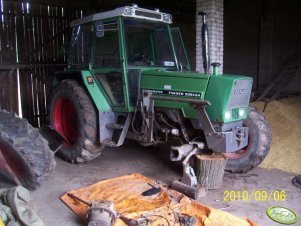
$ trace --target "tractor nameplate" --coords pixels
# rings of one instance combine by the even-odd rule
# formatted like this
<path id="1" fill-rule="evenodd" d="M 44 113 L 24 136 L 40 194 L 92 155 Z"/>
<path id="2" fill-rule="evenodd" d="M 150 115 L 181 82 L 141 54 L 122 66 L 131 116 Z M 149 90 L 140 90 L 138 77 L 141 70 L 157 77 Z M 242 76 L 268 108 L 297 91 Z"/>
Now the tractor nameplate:
<path id="1" fill-rule="evenodd" d="M 201 97 L 201 93 L 189 92 L 176 91 L 168 90 L 160 90 L 148 89 L 144 89 L 143 92 L 145 92 L 155 94 L 162 94 L 175 96 L 190 97 Z"/>

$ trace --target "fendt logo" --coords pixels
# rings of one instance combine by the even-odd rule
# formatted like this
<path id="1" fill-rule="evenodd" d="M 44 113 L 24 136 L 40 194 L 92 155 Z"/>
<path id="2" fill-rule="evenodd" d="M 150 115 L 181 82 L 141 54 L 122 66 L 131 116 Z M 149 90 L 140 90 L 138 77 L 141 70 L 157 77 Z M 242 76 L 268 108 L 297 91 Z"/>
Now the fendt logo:
<path id="1" fill-rule="evenodd" d="M 235 90 L 234 90 L 233 94 L 236 95 L 243 95 L 247 94 L 247 89 L 237 89 Z"/>

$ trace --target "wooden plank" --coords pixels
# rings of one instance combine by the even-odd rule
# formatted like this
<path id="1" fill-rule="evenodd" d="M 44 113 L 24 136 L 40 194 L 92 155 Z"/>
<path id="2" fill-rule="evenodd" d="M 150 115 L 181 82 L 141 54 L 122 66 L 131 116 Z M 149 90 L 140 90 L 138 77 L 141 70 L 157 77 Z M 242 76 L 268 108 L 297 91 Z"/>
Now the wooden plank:
<path id="1" fill-rule="evenodd" d="M 1 90 L 0 91 L 0 103 L 1 109 L 7 109 L 7 105 L 6 90 L 7 88 L 5 80 L 6 80 L 8 72 L 7 70 L 1 70 L 0 76 L 1 80 L 0 81 L 1 81 L 0 86 Z"/>
<path id="2" fill-rule="evenodd" d="M 24 116 L 28 119 L 30 123 L 34 125 L 35 124 L 33 118 L 35 112 L 34 111 L 33 100 L 33 96 L 32 89 L 33 91 L 31 69 L 29 68 L 25 70 L 22 70 L 24 74 L 23 73 L 22 80 L 22 94 L 24 91 L 24 98 L 22 98 L 22 104 L 24 104 L 23 108 L 22 106 Z M 32 64 L 33 62 L 33 58 L 31 54 L 30 54 L 32 50 L 32 43 L 31 34 L 32 28 L 30 14 L 30 8 L 28 9 L 26 4 L 24 4 L 24 40 L 26 44 L 26 52 L 24 53 L 26 56 L 26 60 L 24 63 L 28 64 Z M 26 104 L 23 103 L 26 102 Z"/>
<path id="3" fill-rule="evenodd" d="M 19 107 L 18 100 L 18 83 L 17 78 L 18 80 L 17 74 L 17 70 L 11 70 L 9 73 L 9 82 L 8 86 L 7 95 L 9 98 L 9 110 L 13 112 L 14 112 L 19 115 L 19 110 L 18 105 Z"/>
<path id="4" fill-rule="evenodd" d="M 9 16 L 5 15 L 3 15 L 3 31 L 2 40 L 3 46 L 2 53 L 3 59 L 2 63 L 8 64 L 11 63 L 12 59 L 11 58 L 11 51 L 9 49 L 9 33 L 8 26 Z M 3 5 L 4 10 L 8 10 L 8 8 L 7 4 L 4 4 L 6 2 L 3 2 Z"/>
<path id="5" fill-rule="evenodd" d="M 44 123 L 44 119 L 43 119 L 45 112 L 44 113 L 43 101 L 44 91 L 43 86 L 44 82 L 42 77 L 40 69 L 36 69 L 36 72 L 38 76 L 37 79 L 37 95 L 38 93 L 37 100 L 38 114 L 40 115 L 39 118 L 39 126 Z"/>
<path id="6" fill-rule="evenodd" d="M 21 76 L 20 77 L 20 88 L 22 107 L 22 111 L 23 117 L 29 119 L 29 118 L 32 114 L 32 110 L 30 106 L 31 106 L 30 92 L 28 84 L 30 81 L 29 77 L 30 78 L 29 74 L 28 69 L 21 69 L 20 72 Z"/>
<path id="7" fill-rule="evenodd" d="M 8 58 L 6 61 L 8 63 L 12 63 L 16 62 L 16 35 L 15 22 L 15 18 L 9 15 L 6 19 L 4 23 L 4 25 L 6 29 L 5 36 L 7 37 L 6 42 L 6 47 L 7 45 L 6 51 Z M 16 86 L 17 84 L 16 79 L 14 79 L 15 70 L 11 70 L 7 72 L 7 74 L 5 82 L 6 86 L 5 89 L 5 93 L 3 93 L 4 97 L 6 97 L 5 104 L 7 110 L 16 112 L 17 114 L 18 105 L 16 99 L 17 94 L 16 96 L 17 91 Z M 6 4 L 4 7 L 5 10 L 5 6 L 8 12 L 14 12 L 14 5 L 12 4 Z"/>
<path id="8" fill-rule="evenodd" d="M 3 39 L 4 35 L 3 24 L 4 22 L 2 16 L 3 18 L 3 12 L 2 14 L 3 9 L 3 5 L 1 1 L 0 2 L 0 63 L 4 62 L 3 61 L 3 54 L 4 42 L 3 44 L 4 40 Z"/>
<path id="9" fill-rule="evenodd" d="M 17 5 L 16 11 L 18 12 L 18 16 L 16 16 L 16 23 L 17 37 L 18 55 L 19 62 L 26 62 L 26 54 L 25 56 L 26 50 L 26 43 L 24 43 L 25 33 L 25 27 L 23 21 L 23 3 L 21 3 Z"/>
<path id="10" fill-rule="evenodd" d="M 64 9 L 64 14 L 61 7 L 36 4 L 29 3 L 29 11 L 27 8 L 27 2 L 19 1 L 5 1 L 0 7 L 4 9 L 3 18 L 2 17 L 2 10 L 0 10 L 0 89 L 0 107 L 10 108 L 17 112 L 18 107 L 17 105 L 18 101 L 17 88 L 18 81 L 17 74 L 17 69 L 9 74 L 9 70 L 12 66 L 20 68 L 20 90 L 23 115 L 28 118 L 33 125 L 41 125 L 47 123 L 46 117 L 54 71 L 50 64 L 56 63 L 65 63 L 67 59 L 66 50 L 61 51 L 62 46 L 64 49 L 67 38 L 71 35 L 69 25 L 72 19 L 80 17 L 81 11 L 72 9 Z M 16 51 L 18 54 L 18 63 L 16 59 Z"/>
<path id="11" fill-rule="evenodd" d="M 38 104 L 37 109 L 38 107 L 39 121 L 39 126 L 44 125 L 45 123 L 43 116 L 45 113 L 45 111 L 43 103 L 44 96 L 44 94 L 45 96 L 43 87 L 44 81 L 41 68 L 35 68 L 35 75 L 37 78 L 38 79 L 37 83 L 37 87 L 38 97 L 37 95 Z M 40 33 L 41 35 L 40 26 L 40 19 L 37 15 L 35 18 L 35 26 L 36 46 L 35 52 L 36 56 L 36 62 L 41 62 L 41 54 L 39 46 L 41 46 L 41 38 Z"/>

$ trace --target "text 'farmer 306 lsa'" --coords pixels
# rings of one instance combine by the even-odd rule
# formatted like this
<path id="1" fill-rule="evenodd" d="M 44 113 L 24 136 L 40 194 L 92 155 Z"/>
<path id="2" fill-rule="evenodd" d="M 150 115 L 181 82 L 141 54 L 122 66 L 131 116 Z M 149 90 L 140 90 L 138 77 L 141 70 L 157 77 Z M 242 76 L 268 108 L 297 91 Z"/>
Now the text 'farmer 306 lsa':
<path id="1" fill-rule="evenodd" d="M 232 172 L 245 172 L 256 166 L 263 161 L 269 149 L 271 138 L 269 127 L 262 114 L 249 106 L 249 102 L 252 86 L 252 78 L 243 76 L 218 74 L 218 64 L 214 64 L 214 74 L 190 72 L 190 67 L 179 29 L 170 27 L 173 17 L 158 10 L 148 10 L 139 8 L 135 5 L 92 15 L 72 22 L 73 31 L 70 46 L 68 70 L 55 74 L 54 88 L 50 109 L 50 120 L 55 130 L 61 134 L 65 141 L 59 153 L 65 160 L 78 163 L 91 160 L 100 155 L 102 150 L 105 146 L 116 147 L 124 143 L 125 138 L 135 140 L 145 146 L 176 140 L 181 141 L 177 153 L 173 153 L 173 159 L 179 160 L 190 153 L 196 144 L 204 150 L 222 153 L 228 157 L 226 168 Z"/>

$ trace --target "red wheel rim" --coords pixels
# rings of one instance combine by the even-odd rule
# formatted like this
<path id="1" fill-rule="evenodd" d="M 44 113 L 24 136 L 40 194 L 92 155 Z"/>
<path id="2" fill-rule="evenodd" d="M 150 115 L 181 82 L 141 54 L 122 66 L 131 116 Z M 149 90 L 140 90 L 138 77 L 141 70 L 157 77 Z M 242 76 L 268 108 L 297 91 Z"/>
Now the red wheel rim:
<path id="1" fill-rule="evenodd" d="M 244 148 L 238 151 L 231 153 L 225 153 L 224 156 L 228 159 L 236 159 L 240 158 L 245 155 L 247 154 L 249 149 L 252 144 L 252 142 L 250 134 L 249 133 L 248 140 L 248 145 Z"/>
<path id="2" fill-rule="evenodd" d="M 68 142 L 68 143 L 64 142 L 64 147 L 69 147 L 73 145 L 77 140 L 78 136 L 78 128 L 77 115 L 75 107 L 71 101 L 69 99 L 60 97 L 56 101 L 54 105 L 53 116 L 53 125 L 57 132 L 58 131 Z"/>
<path id="3" fill-rule="evenodd" d="M 4 142 L 0 142 L 0 150 L 7 164 L 11 169 L 13 173 L 19 180 L 23 185 L 25 185 L 27 180 L 31 179 L 31 174 L 24 160 L 8 145 Z M 9 173 L 6 168 L 5 164 L 0 160 L 0 170 L 4 171 L 5 176 L 6 176 L 11 179 L 12 179 Z"/>

